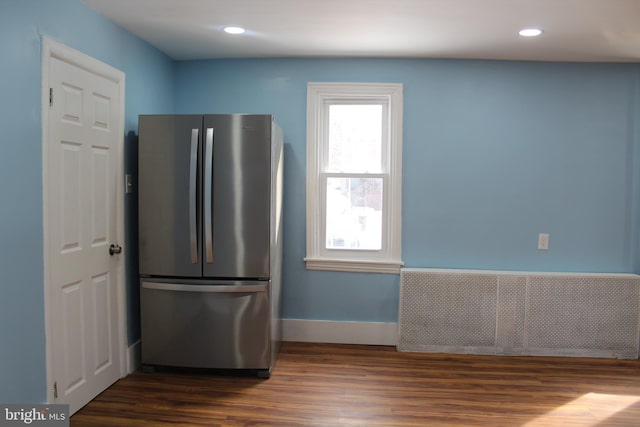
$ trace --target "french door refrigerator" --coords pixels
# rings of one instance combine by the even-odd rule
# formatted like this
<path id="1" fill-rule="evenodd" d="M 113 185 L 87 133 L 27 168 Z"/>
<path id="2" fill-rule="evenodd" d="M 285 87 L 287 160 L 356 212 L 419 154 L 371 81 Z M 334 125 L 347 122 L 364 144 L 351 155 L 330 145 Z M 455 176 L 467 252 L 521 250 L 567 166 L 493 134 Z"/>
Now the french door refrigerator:
<path id="1" fill-rule="evenodd" d="M 281 274 L 283 133 L 270 115 L 234 115 L 140 115 L 139 120 L 138 198 L 139 220 L 139 259 L 141 310 L 141 340 L 143 369 L 151 370 L 158 366 L 223 369 L 255 369 L 259 376 L 268 377 L 277 355 L 281 334 L 280 298 Z"/>

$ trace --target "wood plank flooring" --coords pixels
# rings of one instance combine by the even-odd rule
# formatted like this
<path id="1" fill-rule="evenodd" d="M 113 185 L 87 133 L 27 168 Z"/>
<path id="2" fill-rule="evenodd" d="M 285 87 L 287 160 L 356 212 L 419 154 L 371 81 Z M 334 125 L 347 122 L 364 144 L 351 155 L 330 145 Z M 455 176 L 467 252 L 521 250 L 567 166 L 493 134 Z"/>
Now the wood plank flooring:
<path id="1" fill-rule="evenodd" d="M 182 372 L 135 373 L 119 381 L 72 417 L 70 426 L 163 426 L 168 425 L 223 426 L 524 426 L 640 426 L 640 364 L 638 360 L 532 357 L 508 357 L 411 353 L 400 353 L 393 347 L 298 343 L 285 342 L 270 379 L 262 380 L 252 376 L 236 376 Z"/>

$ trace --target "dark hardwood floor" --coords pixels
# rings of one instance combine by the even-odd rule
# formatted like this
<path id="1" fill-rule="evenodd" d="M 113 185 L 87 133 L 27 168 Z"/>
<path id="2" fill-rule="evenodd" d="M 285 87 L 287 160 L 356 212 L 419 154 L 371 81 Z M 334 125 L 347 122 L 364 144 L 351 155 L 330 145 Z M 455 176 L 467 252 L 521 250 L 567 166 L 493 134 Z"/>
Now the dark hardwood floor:
<path id="1" fill-rule="evenodd" d="M 117 382 L 71 418 L 71 426 L 154 426 L 175 425 L 216 426 L 457 426 L 640 426 L 640 362 L 636 360 L 532 357 L 507 357 L 413 353 L 400 353 L 391 347 L 298 343 L 283 343 L 281 354 L 269 380 L 264 380 L 251 376 L 235 376 L 178 372 L 135 373 Z"/>

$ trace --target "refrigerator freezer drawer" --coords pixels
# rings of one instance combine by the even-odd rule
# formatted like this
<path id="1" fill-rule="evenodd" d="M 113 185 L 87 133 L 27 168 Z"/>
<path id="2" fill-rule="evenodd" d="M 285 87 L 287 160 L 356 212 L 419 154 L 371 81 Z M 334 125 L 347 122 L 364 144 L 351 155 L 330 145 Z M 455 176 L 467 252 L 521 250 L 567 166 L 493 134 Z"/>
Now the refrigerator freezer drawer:
<path id="1" fill-rule="evenodd" d="M 270 311 L 268 287 L 263 283 L 250 286 L 201 285 L 172 283 L 160 283 L 142 280 L 141 289 L 142 362 L 145 365 L 154 365 L 195 368 L 268 370 L 271 366 Z"/>

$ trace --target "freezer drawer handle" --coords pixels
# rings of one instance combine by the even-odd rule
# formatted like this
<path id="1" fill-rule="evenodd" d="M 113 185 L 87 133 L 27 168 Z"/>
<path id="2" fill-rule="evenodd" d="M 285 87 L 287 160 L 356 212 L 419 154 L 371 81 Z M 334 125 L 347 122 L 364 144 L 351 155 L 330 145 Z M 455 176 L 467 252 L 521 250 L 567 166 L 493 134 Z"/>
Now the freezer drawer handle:
<path id="1" fill-rule="evenodd" d="M 248 285 L 194 285 L 170 283 L 148 282 L 143 282 L 142 287 L 146 289 L 193 292 L 206 293 L 253 293 L 266 291 L 266 284 Z"/>
<path id="2" fill-rule="evenodd" d="M 199 129 L 192 129 L 191 136 L 190 164 L 189 191 L 189 225 L 190 239 L 191 261 L 194 265 L 198 263 L 197 234 L 197 219 L 196 212 L 197 206 L 196 197 L 197 175 L 198 151 L 198 143 Z"/>
<path id="3" fill-rule="evenodd" d="M 213 128 L 206 128 L 206 134 L 205 157 L 205 177 L 204 200 L 205 234 L 205 253 L 206 263 L 210 264 L 213 263 L 213 247 L 212 224 L 212 199 L 213 173 L 212 169 L 213 165 Z"/>

